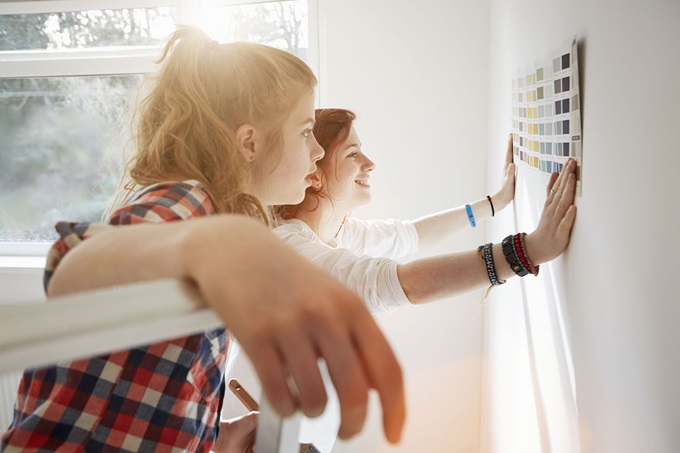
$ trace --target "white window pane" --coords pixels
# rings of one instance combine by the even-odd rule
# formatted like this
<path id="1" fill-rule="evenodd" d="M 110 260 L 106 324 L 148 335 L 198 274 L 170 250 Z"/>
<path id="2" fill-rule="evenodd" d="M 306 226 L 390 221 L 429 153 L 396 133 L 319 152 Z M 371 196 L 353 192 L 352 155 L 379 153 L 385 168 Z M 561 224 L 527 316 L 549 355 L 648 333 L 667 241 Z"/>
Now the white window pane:
<path id="1" fill-rule="evenodd" d="M 262 43 L 288 51 L 307 61 L 309 31 L 308 20 L 308 5 L 306 0 L 296 0 L 220 7 L 213 19 L 214 23 L 210 28 L 219 30 L 218 42 L 245 41 Z"/>
<path id="2" fill-rule="evenodd" d="M 157 45 L 175 28 L 175 8 L 161 7 L 157 8 L 145 8 L 110 10 L 96 10 L 52 13 L 30 14 L 0 15 L 0 51 L 14 50 L 63 49 L 122 46 Z"/>
<path id="3" fill-rule="evenodd" d="M 50 241 L 56 238 L 53 226 L 58 220 L 87 221 L 99 220 L 111 197 L 115 193 L 120 175 L 118 157 L 123 152 L 119 148 L 108 160 L 103 151 L 123 111 L 132 101 L 141 76 L 0 79 L 0 241 Z"/>

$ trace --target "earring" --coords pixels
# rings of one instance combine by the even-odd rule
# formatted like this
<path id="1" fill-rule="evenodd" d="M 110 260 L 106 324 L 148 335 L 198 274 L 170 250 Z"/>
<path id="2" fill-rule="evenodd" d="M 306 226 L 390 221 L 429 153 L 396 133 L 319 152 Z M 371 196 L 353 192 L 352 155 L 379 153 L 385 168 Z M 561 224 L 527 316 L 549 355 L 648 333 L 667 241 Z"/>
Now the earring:
<path id="1" fill-rule="evenodd" d="M 319 184 L 314 187 L 313 188 L 314 191 L 318 192 L 322 190 L 323 186 L 320 182 Z"/>

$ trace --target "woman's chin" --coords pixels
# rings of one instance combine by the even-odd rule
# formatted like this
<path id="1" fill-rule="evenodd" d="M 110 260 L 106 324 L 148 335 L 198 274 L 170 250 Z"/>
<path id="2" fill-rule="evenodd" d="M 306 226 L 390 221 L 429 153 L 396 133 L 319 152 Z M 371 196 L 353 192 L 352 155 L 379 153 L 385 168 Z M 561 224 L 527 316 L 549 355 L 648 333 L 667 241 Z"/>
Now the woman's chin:
<path id="1" fill-rule="evenodd" d="M 267 202 L 261 199 L 261 203 L 271 206 L 294 205 L 301 203 L 304 199 L 306 193 L 303 191 L 285 195 L 283 194 L 278 194 L 278 196 L 271 197 L 271 200 L 267 200 Z"/>
<path id="2" fill-rule="evenodd" d="M 362 194 L 360 197 L 356 197 L 354 200 L 353 207 L 352 209 L 354 209 L 367 205 L 372 201 L 371 197 L 370 192 Z"/>

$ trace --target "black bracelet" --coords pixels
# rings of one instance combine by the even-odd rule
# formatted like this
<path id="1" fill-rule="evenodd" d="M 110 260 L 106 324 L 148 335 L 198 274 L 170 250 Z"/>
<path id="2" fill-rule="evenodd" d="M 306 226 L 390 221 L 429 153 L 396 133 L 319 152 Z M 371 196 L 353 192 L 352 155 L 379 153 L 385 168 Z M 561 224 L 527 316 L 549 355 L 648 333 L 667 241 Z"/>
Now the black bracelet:
<path id="1" fill-rule="evenodd" d="M 522 264 L 519 258 L 515 249 L 514 240 L 514 235 L 510 235 L 503 239 L 502 244 L 502 250 L 507 262 L 512 270 L 519 276 L 522 277 L 526 276 L 529 273 Z"/>
<path id="2" fill-rule="evenodd" d="M 496 272 L 492 254 L 492 243 L 487 243 L 479 248 L 478 250 L 482 249 L 483 253 L 482 257 L 483 257 L 487 271 L 488 277 L 492 286 L 498 286 L 505 283 L 507 281 L 498 279 Z"/>
<path id="3" fill-rule="evenodd" d="M 492 217 L 496 216 L 495 215 L 495 211 L 494 206 L 492 202 L 491 198 L 488 194 L 486 197 L 488 200 L 490 204 L 492 212 Z"/>

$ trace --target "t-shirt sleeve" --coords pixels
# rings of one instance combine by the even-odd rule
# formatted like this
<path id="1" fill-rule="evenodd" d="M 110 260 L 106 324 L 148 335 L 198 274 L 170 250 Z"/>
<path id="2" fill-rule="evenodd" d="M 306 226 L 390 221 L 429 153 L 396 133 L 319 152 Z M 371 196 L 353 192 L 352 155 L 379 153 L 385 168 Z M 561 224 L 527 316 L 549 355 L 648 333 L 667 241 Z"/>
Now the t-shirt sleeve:
<path id="1" fill-rule="evenodd" d="M 398 308 L 412 306 L 404 292 L 397 275 L 397 263 L 391 259 L 371 257 L 366 255 L 359 255 L 352 250 L 341 248 L 332 248 L 314 239 L 313 233 L 299 228 L 295 225 L 290 224 L 274 229 L 274 234 L 291 246 L 299 253 L 322 269 L 329 273 L 363 299 L 370 312 L 390 312 Z"/>
<path id="2" fill-rule="evenodd" d="M 349 218 L 342 228 L 337 238 L 338 245 L 351 250 L 360 255 L 397 259 L 418 251 L 418 235 L 414 223 L 408 220 L 389 219 L 383 220 L 362 220 L 355 218 Z"/>

